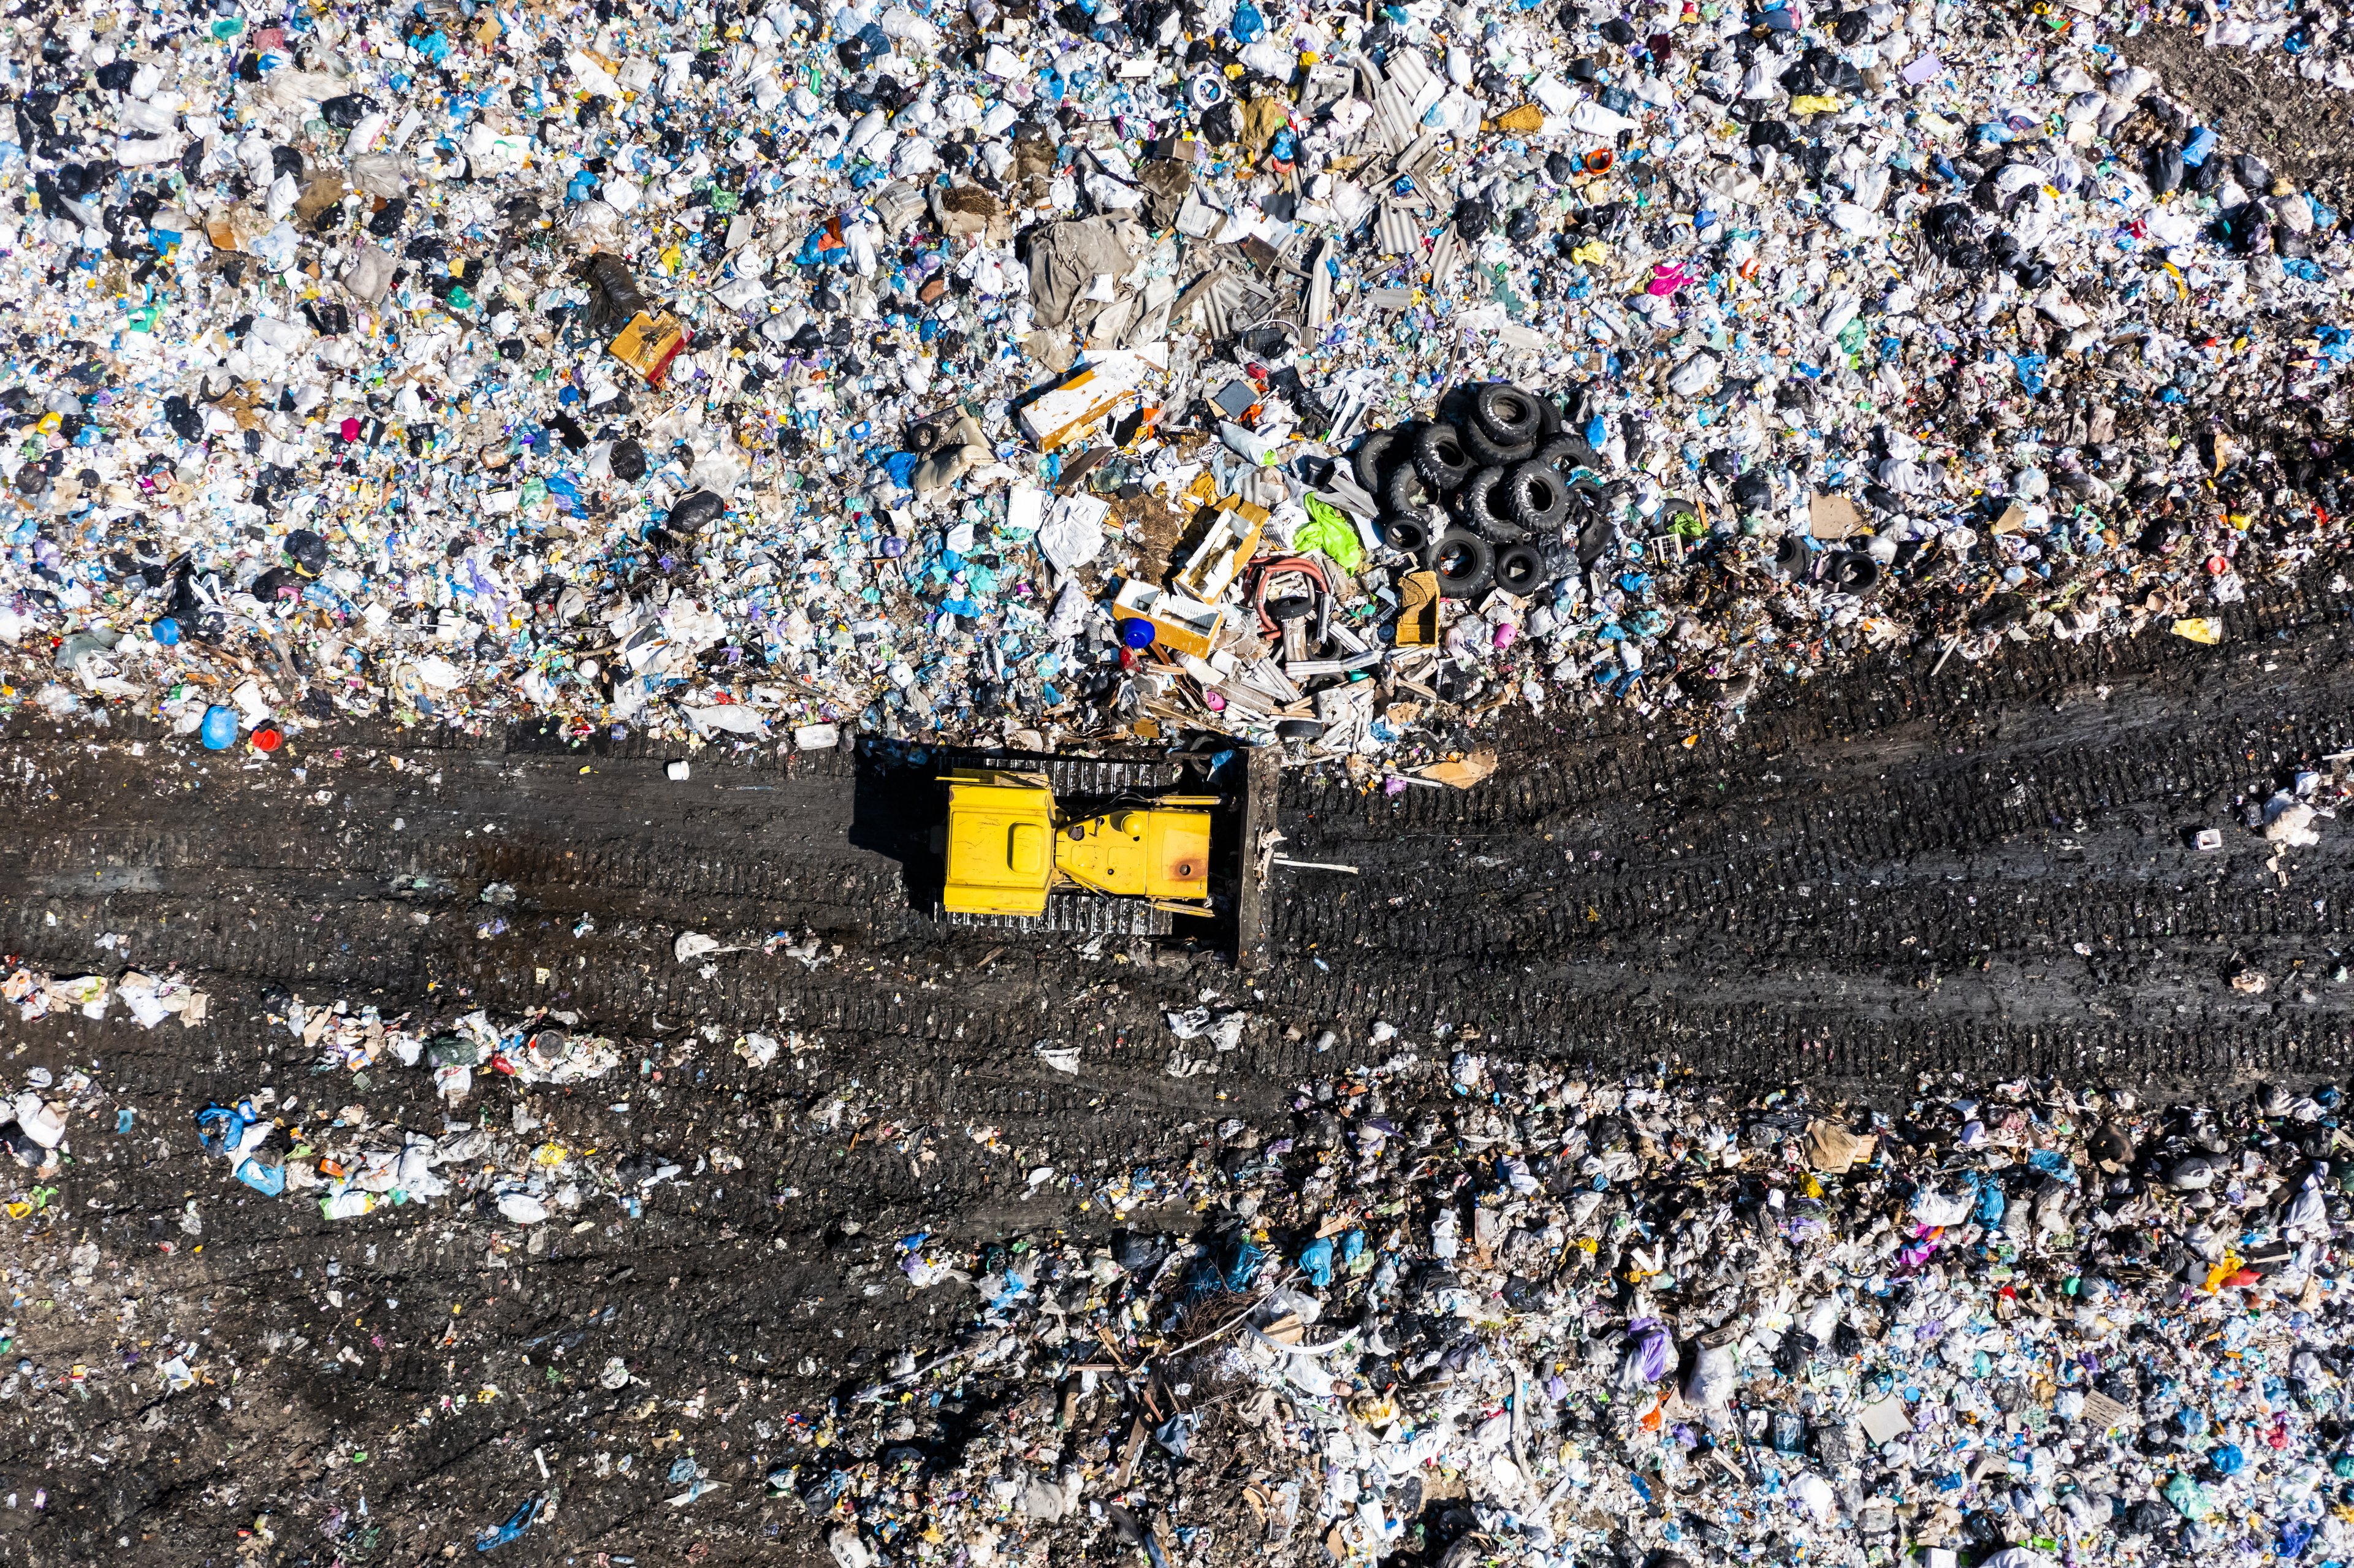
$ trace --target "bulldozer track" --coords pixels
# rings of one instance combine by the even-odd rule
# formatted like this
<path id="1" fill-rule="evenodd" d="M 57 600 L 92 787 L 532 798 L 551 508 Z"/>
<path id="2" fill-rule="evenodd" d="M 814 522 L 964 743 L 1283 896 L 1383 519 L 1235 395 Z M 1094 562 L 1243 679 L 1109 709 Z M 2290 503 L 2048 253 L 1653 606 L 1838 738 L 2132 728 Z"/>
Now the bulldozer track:
<path id="1" fill-rule="evenodd" d="M 1002 930 L 1035 934 L 1057 933 L 1093 936 L 1164 937 L 1173 932 L 1175 916 L 1143 900 L 1057 891 L 1049 894 L 1045 914 L 1038 916 L 1004 916 L 950 912 L 936 904 L 936 917 L 951 926 L 976 929 Z"/>

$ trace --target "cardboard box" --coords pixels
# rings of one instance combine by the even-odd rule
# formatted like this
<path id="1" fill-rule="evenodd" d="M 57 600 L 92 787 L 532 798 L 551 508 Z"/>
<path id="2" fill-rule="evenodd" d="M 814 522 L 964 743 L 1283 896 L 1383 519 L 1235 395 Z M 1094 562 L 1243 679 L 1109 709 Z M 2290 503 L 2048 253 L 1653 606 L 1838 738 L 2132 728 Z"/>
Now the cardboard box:
<path id="1" fill-rule="evenodd" d="M 1022 432 L 1043 451 L 1051 451 L 1081 434 L 1090 426 L 1112 412 L 1123 399 L 1136 394 L 1166 367 L 1165 349 L 1101 351 L 1055 386 L 1024 404 L 1018 414 Z"/>
<path id="2" fill-rule="evenodd" d="M 1815 538 L 1828 540 L 1844 539 L 1865 531 L 1865 526 L 1851 499 L 1840 494 L 1818 493 L 1810 497 L 1808 504 L 1809 532 Z"/>
<path id="3" fill-rule="evenodd" d="M 1204 539 L 1171 580 L 1171 586 L 1188 597 L 1214 604 L 1256 553 L 1270 514 L 1262 507 L 1229 495 L 1216 503 L 1216 515 Z"/>
<path id="4" fill-rule="evenodd" d="M 1178 654 L 1206 660 L 1214 651 L 1226 614 L 1223 607 L 1204 603 L 1180 593 L 1160 589 L 1143 580 L 1131 578 L 1125 583 L 1115 600 L 1115 620 L 1140 619 L 1153 626 L 1156 644 Z"/>
<path id="5" fill-rule="evenodd" d="M 609 352 L 639 373 L 650 386 L 659 387 L 671 364 L 686 342 L 684 332 L 678 321 L 667 313 L 656 317 L 642 312 L 636 313 L 609 345 Z"/>

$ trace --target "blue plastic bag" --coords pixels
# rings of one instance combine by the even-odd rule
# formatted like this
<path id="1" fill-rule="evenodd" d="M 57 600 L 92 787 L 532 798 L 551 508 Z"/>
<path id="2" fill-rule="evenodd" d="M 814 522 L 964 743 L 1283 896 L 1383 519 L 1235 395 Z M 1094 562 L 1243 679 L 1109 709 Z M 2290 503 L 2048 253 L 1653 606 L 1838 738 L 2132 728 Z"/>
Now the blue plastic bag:
<path id="1" fill-rule="evenodd" d="M 281 1195 L 285 1188 L 285 1171 L 282 1164 L 264 1164 L 253 1158 L 248 1158 L 239 1164 L 235 1173 L 238 1180 L 265 1195 L 273 1196 Z"/>
<path id="2" fill-rule="evenodd" d="M 242 1113 L 243 1107 L 235 1109 L 214 1103 L 208 1105 L 196 1113 L 200 1146 L 208 1152 L 224 1155 L 239 1145 L 247 1129 L 251 1124 L 250 1117 Z"/>
<path id="3" fill-rule="evenodd" d="M 474 1546 L 478 1552 L 484 1552 L 519 1538 L 537 1519 L 544 1505 L 544 1498 L 535 1495 L 523 1504 L 502 1523 L 478 1532 Z"/>

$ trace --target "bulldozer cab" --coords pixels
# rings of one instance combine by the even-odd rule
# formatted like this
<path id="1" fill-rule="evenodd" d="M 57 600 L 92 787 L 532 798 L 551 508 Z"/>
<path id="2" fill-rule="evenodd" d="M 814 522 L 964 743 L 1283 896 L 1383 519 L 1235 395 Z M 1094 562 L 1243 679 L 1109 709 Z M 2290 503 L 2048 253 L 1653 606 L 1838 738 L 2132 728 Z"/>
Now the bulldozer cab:
<path id="1" fill-rule="evenodd" d="M 943 906 L 949 911 L 962 914 L 1035 916 L 1044 912 L 1054 876 L 1055 800 L 1044 777 L 987 768 L 949 773 Z"/>

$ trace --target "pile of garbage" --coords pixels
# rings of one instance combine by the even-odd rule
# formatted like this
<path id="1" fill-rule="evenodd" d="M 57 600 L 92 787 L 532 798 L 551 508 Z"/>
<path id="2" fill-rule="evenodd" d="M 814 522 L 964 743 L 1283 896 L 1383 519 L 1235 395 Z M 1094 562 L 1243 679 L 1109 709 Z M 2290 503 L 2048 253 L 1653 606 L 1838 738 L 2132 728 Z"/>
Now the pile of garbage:
<path id="1" fill-rule="evenodd" d="M 1440 1563 L 1967 1562 L 2017 1568 L 2098 1560 L 2340 1561 L 2354 1545 L 2354 1437 L 2345 1400 L 2350 1314 L 2342 1242 L 2354 1210 L 2339 1090 L 2262 1089 L 2229 1107 L 2145 1106 L 2135 1095 L 2023 1081 L 1981 1090 L 1927 1077 L 1901 1114 L 1817 1101 L 1797 1088 L 1741 1097 L 1659 1077 L 1608 1085 L 1463 1051 L 1443 1065 L 1413 1056 L 1300 1087 L 1287 1125 L 1199 1124 L 1185 1169 L 1058 1178 L 1111 1228 L 1044 1229 L 976 1247 L 922 1232 L 879 1245 L 941 1327 L 930 1341 L 854 1351 L 839 1396 L 789 1421 L 769 1488 L 801 1504 L 843 1568 L 892 1562 L 1032 1563 L 1134 1549 L 1157 1564 L 1241 1558 Z"/>
<path id="2" fill-rule="evenodd" d="M 21 1220 L 45 1206 L 57 1189 L 40 1184 L 56 1176 L 71 1157 L 70 1130 L 76 1114 L 95 1114 L 99 1094 L 91 1073 L 71 1065 L 58 1072 L 38 1066 L 25 1069 L 22 1088 L 8 1097 L 0 1118 L 0 1144 L 20 1167 L 32 1172 L 36 1186 L 15 1193 L 0 1206 L 9 1218 Z"/>
<path id="3" fill-rule="evenodd" d="M 453 1107 L 472 1093 L 476 1068 L 510 1080 L 518 1087 L 540 1084 L 570 1085 L 599 1079 L 620 1064 L 620 1050 L 614 1041 L 599 1035 L 578 1033 L 578 1014 L 542 1008 L 503 1027 L 493 1025 L 487 1010 L 475 1010 L 451 1020 L 444 1029 L 423 1034 L 406 1027 L 408 1014 L 387 1023 L 372 1003 L 354 1009 L 346 1001 L 313 1009 L 294 996 L 286 1002 L 282 1023 L 304 1046 L 317 1049 L 319 1071 L 348 1070 L 365 1088 L 366 1072 L 387 1054 L 402 1068 L 427 1067 L 432 1074 L 437 1093 Z"/>
<path id="4" fill-rule="evenodd" d="M 596 1160 L 554 1139 L 531 1139 L 545 1123 L 521 1095 L 509 1105 L 512 1138 L 499 1137 L 486 1115 L 476 1122 L 450 1122 L 440 1135 L 373 1117 L 363 1102 L 334 1106 L 334 1090 L 285 1093 L 267 1085 L 232 1105 L 208 1104 L 195 1115 L 199 1142 L 238 1181 L 267 1196 L 307 1194 L 330 1221 L 361 1217 L 383 1205 L 429 1202 L 452 1194 L 514 1224 L 533 1226 L 599 1197 L 611 1197 L 634 1217 L 645 1189 L 679 1174 L 683 1166 L 659 1157 Z M 313 1075 L 340 1074 L 358 1091 L 373 1087 L 371 1070 L 425 1067 L 440 1102 L 454 1110 L 473 1094 L 476 1070 L 522 1088 L 543 1084 L 561 1086 L 595 1081 L 620 1064 L 620 1048 L 609 1038 L 574 1033 L 578 1017 L 542 1011 L 499 1028 L 479 1009 L 425 1033 L 407 1027 L 407 1015 L 387 1022 L 374 1005 L 309 1007 L 294 997 L 276 1019 L 317 1055 Z M 713 1158 L 733 1159 L 715 1147 Z"/>
<path id="5" fill-rule="evenodd" d="M 60 976 L 19 966 L 0 981 L 0 1001 L 15 1006 L 18 1022 L 29 1024 L 57 1013 L 71 1012 L 93 1021 L 104 1020 L 113 1001 L 120 1000 L 141 1026 L 153 1031 L 167 1017 L 176 1017 L 184 1027 L 193 1029 L 207 1022 L 210 997 L 177 972 L 158 977 L 133 968 L 115 977 L 95 972 Z"/>
<path id="6" fill-rule="evenodd" d="M 0 271 L 22 314 L 6 375 L 0 633 L 18 669 L 0 701 L 76 720 L 131 708 L 213 747 L 270 750 L 343 715 L 822 747 L 841 729 L 1029 746 L 1226 736 L 1337 758 L 1444 750 L 1468 716 L 1616 701 L 1730 721 L 1761 683 L 1914 649 L 1979 659 L 2011 639 L 2105 635 L 2190 620 L 2327 548 L 2353 447 L 2344 436 L 2346 200 L 2232 146 L 2118 48 L 2151 17 L 2122 0 L 2015 5 L 1401 6 L 1368 11 L 1225 1 L 625 6 L 570 13 L 298 10 L 283 18 L 72 6 L 9 37 L 23 212 L 0 230 Z M 2211 17 L 2272 69 L 2318 58 L 2322 21 Z"/>
<path id="7" fill-rule="evenodd" d="M 2270 12 L 2208 10 L 2202 5 L 2179 20 L 2197 27 L 2200 39 L 2206 47 L 2241 49 L 2262 58 L 2276 50 L 2292 60 L 2297 77 L 2341 90 L 2354 90 L 2354 39 L 2346 33 L 2348 18 L 2341 7 L 2312 6 Z"/>

